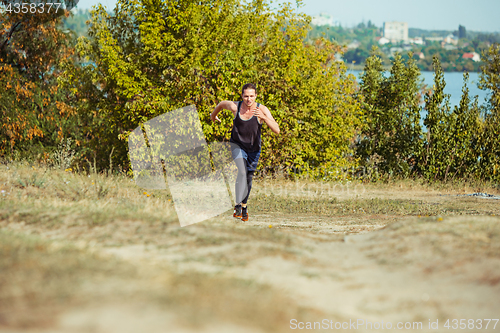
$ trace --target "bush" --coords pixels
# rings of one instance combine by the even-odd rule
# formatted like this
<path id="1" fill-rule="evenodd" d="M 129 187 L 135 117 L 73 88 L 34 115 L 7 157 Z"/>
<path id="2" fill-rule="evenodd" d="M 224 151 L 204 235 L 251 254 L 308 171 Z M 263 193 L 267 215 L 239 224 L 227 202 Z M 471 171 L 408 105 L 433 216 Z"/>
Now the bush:
<path id="1" fill-rule="evenodd" d="M 72 137 L 77 146 L 81 144 L 83 136 L 80 119 L 68 98 L 68 91 L 62 88 L 58 81 L 61 73 L 61 64 L 66 61 L 72 61 L 74 51 L 72 34 L 61 29 L 61 18 L 42 15 L 28 15 L 5 11 L 0 16 L 0 88 L 2 92 L 0 98 L 0 158 L 14 158 L 45 159 L 54 148 L 65 138 Z"/>
<path id="2" fill-rule="evenodd" d="M 101 124 L 94 128 L 94 148 L 103 161 L 112 147 L 116 148 L 115 163 L 127 164 L 126 138 L 129 132 L 141 124 L 163 113 L 192 104 L 196 105 L 207 141 L 228 141 L 233 117 L 221 117 L 222 124 L 211 124 L 209 114 L 220 100 L 239 100 L 241 86 L 252 81 L 258 85 L 258 102 L 268 106 L 281 129 L 281 135 L 275 136 L 267 128 L 263 132 L 263 143 L 260 168 L 267 171 L 290 170 L 317 175 L 326 174 L 334 167 L 354 165 L 350 143 L 359 124 L 359 106 L 354 96 L 356 85 L 354 76 L 347 76 L 345 66 L 334 59 L 339 47 L 320 38 L 310 43 L 305 42 L 310 20 L 307 16 L 295 13 L 288 5 L 284 5 L 277 11 L 272 11 L 267 3 L 260 1 L 244 4 L 236 0 L 195 2 L 187 0 L 145 1 L 119 0 L 112 16 L 101 6 L 93 11 L 87 38 L 80 38 L 78 48 L 81 56 L 86 57 L 87 66 L 68 69 L 67 76 L 75 91 L 85 91 L 87 102 L 78 106 L 82 113 L 95 112 Z"/>
<path id="3" fill-rule="evenodd" d="M 383 172 L 393 175 L 408 176 L 417 170 L 417 164 L 422 148 L 420 118 L 420 73 L 411 53 L 405 64 L 400 54 L 395 55 L 389 77 L 385 77 L 381 57 L 377 48 L 373 48 L 371 56 L 367 60 L 363 75 L 360 93 L 363 98 L 363 109 L 366 123 L 356 149 L 364 166 L 373 166 L 373 161 L 377 160 L 375 166 Z"/>

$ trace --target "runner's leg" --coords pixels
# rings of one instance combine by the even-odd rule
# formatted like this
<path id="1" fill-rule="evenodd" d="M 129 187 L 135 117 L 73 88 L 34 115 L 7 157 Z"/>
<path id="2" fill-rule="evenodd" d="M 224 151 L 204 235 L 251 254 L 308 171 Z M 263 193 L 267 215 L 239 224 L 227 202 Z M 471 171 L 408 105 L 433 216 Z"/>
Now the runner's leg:
<path id="1" fill-rule="evenodd" d="M 235 188 L 235 197 L 237 205 L 242 203 L 245 198 L 248 198 L 248 190 L 246 161 L 242 158 L 238 158 L 234 160 L 236 164 L 238 171 L 236 179 Z"/>
<path id="2" fill-rule="evenodd" d="M 246 179 L 248 191 L 247 194 L 242 201 L 243 204 L 247 204 L 248 199 L 252 186 L 252 181 L 255 171 L 247 171 Z"/>
<path id="3" fill-rule="evenodd" d="M 246 161 L 247 157 L 247 153 L 240 147 L 236 144 L 230 143 L 232 158 L 237 168 L 237 172 L 235 184 L 235 190 L 234 194 L 235 196 L 236 206 L 241 205 L 242 201 L 247 195 L 247 183 L 246 179 L 247 175 L 247 165 Z"/>
<path id="4" fill-rule="evenodd" d="M 247 154 L 246 164 L 247 168 L 247 173 L 246 178 L 248 191 L 242 202 L 242 203 L 246 205 L 252 186 L 252 183 L 253 177 L 257 168 L 258 163 L 260 156 L 260 151 L 256 152 L 252 152 Z"/>

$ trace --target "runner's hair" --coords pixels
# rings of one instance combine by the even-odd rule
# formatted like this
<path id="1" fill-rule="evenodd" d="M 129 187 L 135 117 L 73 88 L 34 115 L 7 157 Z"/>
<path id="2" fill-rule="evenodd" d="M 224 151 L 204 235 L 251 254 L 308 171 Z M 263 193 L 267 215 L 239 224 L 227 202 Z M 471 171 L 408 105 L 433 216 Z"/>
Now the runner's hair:
<path id="1" fill-rule="evenodd" d="M 251 83 L 248 83 L 244 85 L 242 89 L 242 96 L 244 92 L 244 91 L 248 89 L 252 89 L 255 90 L 256 95 L 257 93 L 257 89 L 255 84 Z"/>

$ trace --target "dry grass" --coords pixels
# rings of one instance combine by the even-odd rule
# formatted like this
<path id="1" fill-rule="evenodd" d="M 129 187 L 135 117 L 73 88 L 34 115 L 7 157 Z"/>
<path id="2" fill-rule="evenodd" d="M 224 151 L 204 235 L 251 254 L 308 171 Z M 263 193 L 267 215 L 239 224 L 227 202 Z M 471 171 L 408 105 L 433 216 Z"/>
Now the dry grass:
<path id="1" fill-rule="evenodd" d="M 74 219 L 79 220 L 78 216 L 83 216 L 87 223 L 97 225 L 108 222 L 109 218 L 136 219 L 169 223 L 176 222 L 175 212 L 169 194 L 162 191 L 145 191 L 139 188 L 125 176 L 108 177 L 100 174 L 93 174 L 86 176 L 58 170 L 43 169 L 33 166 L 2 166 L 0 177 L 0 187 L 3 191 L 1 203 L 14 202 L 18 207 L 26 205 L 30 212 L 33 208 L 39 212 L 58 212 L 49 218 L 53 223 L 62 222 L 69 215 Z M 32 222 L 29 212 L 24 212 L 27 224 Z"/>
<path id="2" fill-rule="evenodd" d="M 436 271 L 438 267 L 451 267 L 463 260 L 470 262 L 478 257 L 499 258 L 500 223 L 497 217 L 477 217 L 498 214 L 498 201 L 456 196 L 463 193 L 482 192 L 498 194 L 496 187 L 461 183 L 432 186 L 413 181 L 402 181 L 386 184 L 291 182 L 281 180 L 256 180 L 250 203 L 250 223 L 243 224 L 222 216 L 184 228 L 179 226 L 170 194 L 166 191 L 152 191 L 140 189 L 125 175 L 106 176 L 98 174 L 85 175 L 24 164 L 0 165 L 0 327 L 21 328 L 37 328 L 55 325 L 58 315 L 69 307 L 128 302 L 147 304 L 174 314 L 181 326 L 198 328 L 223 321 L 265 332 L 287 331 L 289 318 L 312 320 L 322 315 L 321 311 L 304 307 L 277 289 L 251 279 L 226 276 L 228 272 L 268 258 L 277 258 L 302 266 L 297 278 L 315 280 L 324 276 L 321 272 L 328 264 L 316 262 L 315 245 L 322 243 L 341 243 L 346 235 L 384 228 L 381 232 L 373 233 L 372 243 L 366 244 L 365 251 L 380 263 L 388 266 L 415 265 L 426 271 Z M 483 282 L 496 286 L 499 271 L 494 266 Z M 120 259 L 109 257 L 109 253 L 118 253 Z M 453 261 L 445 261 L 452 255 Z"/>
<path id="3" fill-rule="evenodd" d="M 498 200 L 487 200 L 463 196 L 470 193 L 485 192 L 497 195 L 500 191 L 493 185 L 482 185 L 463 183 L 431 185 L 408 180 L 397 181 L 389 183 L 366 184 L 353 182 L 336 183 L 326 182 L 305 182 L 278 181 L 274 180 L 266 183 L 257 182 L 253 196 L 254 209 L 264 212 L 301 213 L 334 217 L 341 216 L 366 215 L 426 216 L 463 215 L 493 215 L 498 214 Z"/>

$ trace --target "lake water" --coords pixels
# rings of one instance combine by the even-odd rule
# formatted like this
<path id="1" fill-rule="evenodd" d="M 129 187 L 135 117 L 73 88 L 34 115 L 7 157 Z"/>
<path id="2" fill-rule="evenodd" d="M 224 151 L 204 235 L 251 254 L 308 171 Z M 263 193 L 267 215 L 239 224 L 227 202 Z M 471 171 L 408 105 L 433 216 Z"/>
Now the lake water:
<path id="1" fill-rule="evenodd" d="M 457 72 L 447 72 L 443 74 L 446 84 L 445 93 L 450 95 L 450 104 L 453 110 L 453 106 L 460 104 L 462 94 L 463 80 L 463 73 Z M 477 86 L 479 79 L 479 73 L 475 72 L 469 74 L 469 82 L 468 80 L 469 95 L 472 99 L 476 94 L 479 98 L 478 99 L 479 105 L 486 103 L 487 95 L 487 91 L 480 90 Z M 421 76 L 427 86 L 432 88 L 434 81 L 434 72 L 425 71 L 421 72 Z M 362 71 L 348 70 L 348 73 L 352 73 L 359 79 Z"/>

